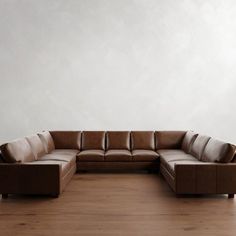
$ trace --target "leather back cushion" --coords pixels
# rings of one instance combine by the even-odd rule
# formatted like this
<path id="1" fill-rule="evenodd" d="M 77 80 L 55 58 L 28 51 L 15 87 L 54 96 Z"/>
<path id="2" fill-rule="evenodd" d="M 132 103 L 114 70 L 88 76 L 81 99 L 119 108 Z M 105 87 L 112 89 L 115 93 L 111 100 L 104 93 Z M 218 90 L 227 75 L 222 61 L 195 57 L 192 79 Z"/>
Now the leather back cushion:
<path id="1" fill-rule="evenodd" d="M 153 150 L 155 149 L 155 145 L 154 132 L 152 131 L 132 131 L 131 134 L 131 146 L 132 150 L 139 149 Z"/>
<path id="2" fill-rule="evenodd" d="M 180 149 L 185 135 L 186 133 L 186 131 L 157 131 L 155 132 L 156 144 L 156 149 Z"/>
<path id="3" fill-rule="evenodd" d="M 2 154 L 0 150 L 0 163 L 3 163 L 4 161 L 3 155 Z"/>
<path id="4" fill-rule="evenodd" d="M 35 159 L 37 159 L 41 157 L 46 154 L 46 152 L 44 148 L 43 144 L 41 140 L 37 134 L 33 135 L 26 137 L 26 139 L 30 145 L 32 151 L 34 155 Z"/>
<path id="5" fill-rule="evenodd" d="M 232 162 L 236 162 L 236 146 L 232 144 L 231 144 L 235 150 L 234 156 L 232 160 Z"/>
<path id="6" fill-rule="evenodd" d="M 49 153 L 55 149 L 55 147 L 53 139 L 50 133 L 51 132 L 45 131 L 43 132 L 38 134 L 44 146 L 46 153 Z"/>
<path id="7" fill-rule="evenodd" d="M 108 131 L 106 134 L 106 148 L 107 150 L 112 149 L 123 149 L 130 150 L 130 132 L 126 131 Z"/>
<path id="8" fill-rule="evenodd" d="M 210 139 L 210 137 L 209 136 L 201 135 L 199 134 L 195 140 L 192 145 L 192 147 L 190 151 L 190 154 L 197 158 L 199 160 L 201 160 L 203 152 L 207 144 Z"/>
<path id="9" fill-rule="evenodd" d="M 197 137 L 197 134 L 192 131 L 188 131 L 185 135 L 182 143 L 182 150 L 186 152 L 187 153 L 189 153 L 191 149 L 193 143 Z"/>
<path id="10" fill-rule="evenodd" d="M 54 143 L 56 149 L 76 149 L 80 150 L 81 146 L 81 132 L 79 131 L 50 131 L 50 133 L 53 139 Z"/>
<path id="11" fill-rule="evenodd" d="M 207 162 L 219 162 L 226 163 L 231 162 L 234 157 L 235 151 L 235 147 L 232 145 L 228 143 L 225 143 L 221 141 L 214 139 L 211 138 L 207 144 L 202 157 L 202 161 Z"/>
<path id="12" fill-rule="evenodd" d="M 22 138 L 24 139 L 19 139 L 3 145 L 1 147 L 1 151 L 3 155 L 4 161 L 8 163 L 22 162 L 28 162 L 35 161 L 35 158 L 30 146 L 30 145 L 26 139 L 27 138 Z"/>
<path id="13" fill-rule="evenodd" d="M 95 149 L 105 150 L 105 132 L 103 131 L 83 131 L 82 136 L 82 150 Z"/>

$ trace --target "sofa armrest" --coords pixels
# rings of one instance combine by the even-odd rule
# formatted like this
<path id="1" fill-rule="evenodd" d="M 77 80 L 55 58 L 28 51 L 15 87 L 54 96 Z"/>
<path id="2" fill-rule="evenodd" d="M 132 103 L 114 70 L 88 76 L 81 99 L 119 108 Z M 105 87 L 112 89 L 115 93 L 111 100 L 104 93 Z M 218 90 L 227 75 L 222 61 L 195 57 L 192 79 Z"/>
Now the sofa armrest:
<path id="1" fill-rule="evenodd" d="M 219 164 L 217 167 L 217 193 L 232 193 L 232 194 L 236 193 L 236 163 L 232 163 L 228 164 Z"/>
<path id="2" fill-rule="evenodd" d="M 183 194 L 189 193 L 190 194 L 205 194 L 209 193 L 216 194 L 232 194 L 236 193 L 236 163 L 221 164 L 215 163 L 201 163 L 197 164 L 175 164 L 175 175 L 176 193 Z"/>
<path id="3" fill-rule="evenodd" d="M 0 163 L 0 193 L 3 194 L 42 194 L 59 195 L 61 191 L 60 188 L 61 166 L 57 164 L 43 164 L 45 165 L 39 164 L 14 164 Z"/>

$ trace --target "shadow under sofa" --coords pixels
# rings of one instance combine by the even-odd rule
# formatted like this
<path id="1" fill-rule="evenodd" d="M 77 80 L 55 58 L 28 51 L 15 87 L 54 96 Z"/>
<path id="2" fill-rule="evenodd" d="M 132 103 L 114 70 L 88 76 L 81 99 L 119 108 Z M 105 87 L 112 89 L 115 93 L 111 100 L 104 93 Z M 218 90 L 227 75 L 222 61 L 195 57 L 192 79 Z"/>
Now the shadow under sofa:
<path id="1" fill-rule="evenodd" d="M 0 180 L 0 192 L 4 198 L 8 198 L 8 194 L 45 194 L 57 197 L 65 188 L 76 171 L 86 171 L 145 170 L 155 172 L 160 172 L 172 189 L 177 194 L 228 194 L 229 198 L 233 198 L 236 191 L 236 177 L 235 146 L 191 131 L 106 131 L 45 131 L 38 134 L 33 135 L 7 143 L 1 146 Z"/>

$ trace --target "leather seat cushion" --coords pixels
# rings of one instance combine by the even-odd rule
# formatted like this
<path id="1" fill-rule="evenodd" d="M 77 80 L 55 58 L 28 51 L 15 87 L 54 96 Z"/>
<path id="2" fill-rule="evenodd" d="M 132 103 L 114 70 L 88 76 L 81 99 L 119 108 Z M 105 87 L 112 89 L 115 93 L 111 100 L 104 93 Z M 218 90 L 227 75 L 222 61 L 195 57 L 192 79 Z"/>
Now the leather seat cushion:
<path id="1" fill-rule="evenodd" d="M 146 162 L 153 161 L 157 161 L 159 158 L 159 154 L 154 151 L 150 150 L 133 150 L 132 153 L 133 161 L 148 161 Z"/>
<path id="2" fill-rule="evenodd" d="M 197 135 L 196 133 L 192 131 L 188 131 L 185 135 L 182 143 L 181 149 L 187 153 L 190 153 L 191 148 L 193 143 L 197 137 L 198 133 Z"/>
<path id="3" fill-rule="evenodd" d="M 8 163 L 22 162 L 22 163 L 26 162 L 35 161 L 35 157 L 33 153 L 29 143 L 25 138 L 21 139 L 18 139 L 9 143 L 4 144 L 1 146 L 1 150 L 3 157 L 4 161 Z"/>
<path id="4" fill-rule="evenodd" d="M 81 151 L 78 155 L 77 153 L 77 161 L 81 162 L 85 161 L 83 162 L 92 161 L 90 162 L 104 161 L 104 151 L 102 150 L 83 150 L 85 151 Z"/>
<path id="5" fill-rule="evenodd" d="M 46 152 L 44 148 L 44 146 L 41 140 L 37 134 L 36 134 L 34 135 L 33 135 L 26 137 L 26 139 L 30 145 L 32 151 L 34 155 L 36 160 L 42 156 L 46 154 Z"/>
<path id="6" fill-rule="evenodd" d="M 52 153 L 45 155 L 38 160 L 48 160 L 61 161 L 68 162 L 71 164 L 71 168 L 76 162 L 76 155 L 78 154 L 78 150 L 62 150 L 64 149 L 58 150 L 57 149 L 52 152 Z"/>
<path id="7" fill-rule="evenodd" d="M 53 139 L 51 135 L 48 131 L 45 131 L 38 134 L 38 135 L 40 138 L 44 146 L 46 153 L 49 153 L 55 149 L 55 147 Z"/>
<path id="8" fill-rule="evenodd" d="M 81 144 L 81 132 L 79 131 L 50 131 L 50 133 L 53 139 L 55 146 L 56 149 L 76 149 L 80 150 Z"/>
<path id="9" fill-rule="evenodd" d="M 235 146 L 232 145 L 228 143 L 225 143 L 221 141 L 214 139 L 211 138 L 207 144 L 203 154 L 202 161 L 207 162 L 217 162 L 226 163 L 231 162 L 234 157 L 235 151 Z"/>
<path id="10" fill-rule="evenodd" d="M 105 132 L 103 131 L 83 131 L 82 136 L 82 150 L 105 150 Z"/>
<path id="11" fill-rule="evenodd" d="M 182 142 L 186 133 L 186 131 L 156 131 L 155 134 L 156 146 L 156 150 L 163 149 L 180 149 L 182 144 Z"/>
<path id="12" fill-rule="evenodd" d="M 209 136 L 201 135 L 199 134 L 193 143 L 192 146 L 190 153 L 192 155 L 198 159 L 199 160 L 201 160 L 202 156 L 202 155 L 207 144 L 210 139 L 210 137 Z"/>
<path id="13" fill-rule="evenodd" d="M 121 150 L 108 150 L 105 154 L 105 161 L 132 161 L 132 156 L 130 151 L 126 150 L 119 149 Z"/>
<path id="14" fill-rule="evenodd" d="M 184 152 L 185 151 L 180 150 L 176 150 L 170 149 L 171 150 L 166 149 L 168 150 L 158 150 L 159 155 L 160 153 L 160 158 L 161 162 L 164 161 L 168 161 L 166 162 L 170 161 L 185 160 L 194 160 L 196 161 L 197 159 L 191 155 Z"/>
<path id="15" fill-rule="evenodd" d="M 155 145 L 154 132 L 152 131 L 132 131 L 131 134 L 131 140 L 132 150 L 142 149 L 143 150 L 153 150 L 155 149 Z"/>
<path id="16" fill-rule="evenodd" d="M 130 132 L 126 131 L 108 131 L 106 134 L 106 150 L 115 149 L 123 149 L 130 150 Z"/>
<path id="17" fill-rule="evenodd" d="M 64 155 L 71 155 L 76 156 L 79 152 L 79 150 L 75 149 L 56 149 L 52 151 L 51 154 Z"/>

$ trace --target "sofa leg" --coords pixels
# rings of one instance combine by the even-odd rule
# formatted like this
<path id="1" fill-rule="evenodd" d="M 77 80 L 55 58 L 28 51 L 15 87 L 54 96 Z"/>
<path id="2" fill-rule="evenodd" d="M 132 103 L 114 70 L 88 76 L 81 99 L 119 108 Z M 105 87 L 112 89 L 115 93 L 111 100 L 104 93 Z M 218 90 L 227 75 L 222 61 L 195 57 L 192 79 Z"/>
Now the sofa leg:
<path id="1" fill-rule="evenodd" d="M 234 198 L 234 194 L 228 194 L 228 197 L 229 199 Z"/>
<path id="2" fill-rule="evenodd" d="M 2 194 L 2 199 L 7 199 L 8 198 L 8 194 Z"/>

